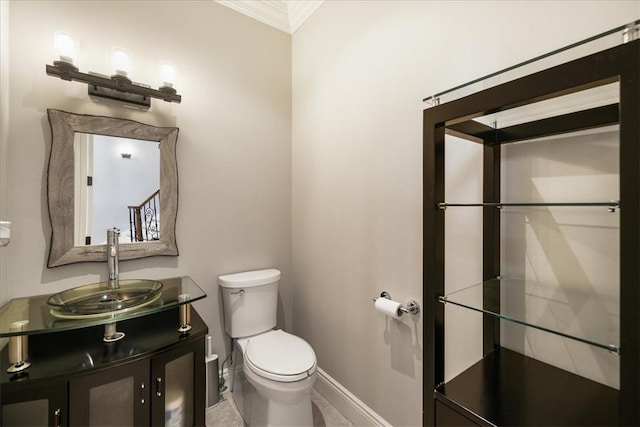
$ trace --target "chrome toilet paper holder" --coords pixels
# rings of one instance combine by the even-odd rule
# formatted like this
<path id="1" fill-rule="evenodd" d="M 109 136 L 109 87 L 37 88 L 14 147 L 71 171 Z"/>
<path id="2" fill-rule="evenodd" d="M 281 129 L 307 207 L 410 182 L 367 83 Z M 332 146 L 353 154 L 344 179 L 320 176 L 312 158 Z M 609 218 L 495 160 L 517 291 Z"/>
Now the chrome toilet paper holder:
<path id="1" fill-rule="evenodd" d="M 400 305 L 399 309 L 402 313 L 406 313 L 414 315 L 418 314 L 420 310 L 418 303 L 414 300 L 409 300 L 405 305 Z M 379 297 L 373 298 L 374 303 L 378 298 L 383 298 L 391 300 L 391 296 L 387 291 L 382 291 Z"/>

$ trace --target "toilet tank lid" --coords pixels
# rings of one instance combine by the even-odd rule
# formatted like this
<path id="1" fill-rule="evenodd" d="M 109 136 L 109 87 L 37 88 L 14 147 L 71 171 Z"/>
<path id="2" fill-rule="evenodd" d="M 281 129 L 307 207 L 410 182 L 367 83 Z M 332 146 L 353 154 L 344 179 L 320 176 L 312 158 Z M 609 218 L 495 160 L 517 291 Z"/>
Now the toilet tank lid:
<path id="1" fill-rule="evenodd" d="M 221 276 L 218 277 L 218 284 L 223 287 L 228 288 L 239 288 L 264 285 L 278 281 L 280 279 L 281 275 L 280 271 L 276 269 L 266 269 L 264 270 L 258 270 L 238 273 Z"/>

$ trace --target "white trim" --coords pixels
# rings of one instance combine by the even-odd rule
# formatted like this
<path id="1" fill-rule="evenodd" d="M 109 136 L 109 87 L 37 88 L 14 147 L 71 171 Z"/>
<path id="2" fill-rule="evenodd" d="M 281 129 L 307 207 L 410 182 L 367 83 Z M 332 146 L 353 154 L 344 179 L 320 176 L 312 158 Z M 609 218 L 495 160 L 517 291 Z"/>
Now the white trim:
<path id="1" fill-rule="evenodd" d="M 218 3 L 289 34 L 293 34 L 320 6 L 326 0 L 262 0 L 258 1 L 254 0 L 214 0 Z"/>
<path id="2" fill-rule="evenodd" d="M 356 426 L 373 426 L 392 427 L 392 425 L 375 412 L 324 371 L 320 367 L 317 370 L 317 379 L 315 383 L 314 388 L 323 396 L 340 412 Z"/>
<path id="3" fill-rule="evenodd" d="M 261 1 L 249 0 L 216 0 L 216 2 L 246 15 L 252 18 L 285 32 L 290 34 L 289 17 L 287 7 L 283 2 L 275 0 L 265 0 Z"/>
<path id="4" fill-rule="evenodd" d="M 308 0 L 304 1 L 294 0 L 282 0 L 286 3 L 288 10 L 290 33 L 292 34 L 321 6 L 324 0 Z"/>

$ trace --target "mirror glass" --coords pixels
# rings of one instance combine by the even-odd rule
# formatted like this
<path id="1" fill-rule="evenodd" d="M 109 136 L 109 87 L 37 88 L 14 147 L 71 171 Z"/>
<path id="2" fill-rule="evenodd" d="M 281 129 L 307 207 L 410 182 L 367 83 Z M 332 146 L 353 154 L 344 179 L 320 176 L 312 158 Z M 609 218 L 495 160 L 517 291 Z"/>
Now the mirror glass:
<path id="1" fill-rule="evenodd" d="M 178 128 L 153 126 L 130 120 L 99 116 L 83 115 L 50 109 L 48 113 L 52 139 L 47 181 L 47 195 L 52 231 L 48 267 L 88 261 L 106 261 L 106 230 L 115 227 L 121 230 L 119 260 L 125 260 L 160 255 L 178 256 L 175 234 L 175 224 L 178 200 L 176 148 Z"/>
<path id="2" fill-rule="evenodd" d="M 76 246 L 106 244 L 106 230 L 115 227 L 121 230 L 120 243 L 131 243 L 159 240 L 160 202 L 159 198 L 160 186 L 160 148 L 157 142 L 75 132 L 74 137 L 75 183 L 74 187 L 76 204 L 74 237 Z"/>

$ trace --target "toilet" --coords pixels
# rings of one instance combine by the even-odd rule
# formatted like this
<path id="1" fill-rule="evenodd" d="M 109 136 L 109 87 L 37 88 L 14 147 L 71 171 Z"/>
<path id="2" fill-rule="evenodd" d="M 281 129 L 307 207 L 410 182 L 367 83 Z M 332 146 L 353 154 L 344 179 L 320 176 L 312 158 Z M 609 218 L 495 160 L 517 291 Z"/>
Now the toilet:
<path id="1" fill-rule="evenodd" d="M 218 283 L 222 293 L 226 333 L 233 339 L 233 398 L 246 424 L 250 426 L 313 426 L 310 391 L 316 379 L 317 361 L 312 347 L 303 339 L 279 329 L 273 329 L 276 325 L 278 285 L 282 273 L 274 268 L 219 276 Z"/>

